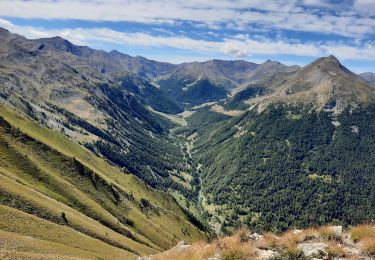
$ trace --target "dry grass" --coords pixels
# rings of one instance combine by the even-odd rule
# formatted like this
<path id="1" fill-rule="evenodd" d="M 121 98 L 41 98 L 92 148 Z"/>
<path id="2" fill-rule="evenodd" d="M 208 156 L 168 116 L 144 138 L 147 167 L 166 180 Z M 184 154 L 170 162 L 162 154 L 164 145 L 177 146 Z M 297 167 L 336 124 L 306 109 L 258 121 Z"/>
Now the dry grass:
<path id="1" fill-rule="evenodd" d="M 217 247 L 220 249 L 222 258 L 224 260 L 238 260 L 253 259 L 256 255 L 256 253 L 254 247 L 249 243 L 244 243 L 240 236 L 237 236 L 242 233 L 241 232 L 232 237 L 227 237 L 222 239 L 217 242 Z"/>
<path id="2" fill-rule="evenodd" d="M 375 238 L 375 225 L 358 225 L 360 226 L 353 227 L 350 232 L 351 238 L 354 242 L 356 242 L 360 241 L 365 238 Z"/>
<path id="3" fill-rule="evenodd" d="M 255 242 L 255 246 L 262 249 L 273 249 L 278 247 L 279 245 L 279 240 L 280 238 L 275 235 L 271 233 L 266 233 L 262 236 L 264 236 L 264 238 Z"/>
<path id="4" fill-rule="evenodd" d="M 86 235 L 71 228 L 53 223 L 31 215 L 6 206 L 0 205 L 0 210 L 2 213 L 0 216 L 0 258 L 3 259 L 1 255 L 3 252 L 11 259 L 19 253 L 27 254 L 54 254 L 62 256 L 67 257 L 94 258 L 100 258 L 108 257 L 112 259 L 136 259 L 136 255 L 121 249 L 112 246 L 99 240 Z M 50 259 L 52 258 L 46 257 L 42 259 Z"/>
<path id="5" fill-rule="evenodd" d="M 220 259 L 227 260 L 240 260 L 253 259 L 257 256 L 254 246 L 244 240 L 246 230 L 239 230 L 237 233 L 230 237 L 224 237 L 214 241 L 210 244 L 205 243 L 201 242 L 199 243 L 195 243 L 190 246 L 182 246 L 157 255 L 152 257 L 153 260 L 173 260 L 177 259 L 182 260 L 203 260 L 216 255 L 214 254 L 220 254 Z"/>
<path id="6" fill-rule="evenodd" d="M 285 233 L 281 236 L 277 236 L 271 233 L 264 234 L 264 239 L 258 240 L 254 244 L 257 248 L 271 250 L 275 250 L 281 252 L 284 257 L 290 258 L 297 259 L 303 255 L 301 250 L 298 249 L 298 244 L 306 241 L 313 240 L 325 241 L 329 243 L 329 248 L 328 248 L 330 255 L 343 256 L 347 253 L 342 248 L 338 246 L 337 242 L 341 241 L 341 237 L 338 237 L 332 228 L 328 226 L 323 227 L 315 228 L 311 228 L 304 230 L 299 231 L 291 230 Z"/>
<path id="7" fill-rule="evenodd" d="M 363 253 L 369 256 L 375 257 L 375 237 L 368 237 L 363 239 L 361 247 Z"/>
<path id="8" fill-rule="evenodd" d="M 330 226 L 324 226 L 319 228 L 318 227 L 317 231 L 320 237 L 325 240 L 328 241 L 336 240 L 337 241 L 341 241 L 342 239 L 342 237 L 338 236 Z"/>
<path id="9" fill-rule="evenodd" d="M 205 243 L 196 243 L 191 246 L 184 246 L 176 248 L 160 254 L 151 258 L 157 260 L 170 260 L 175 259 L 188 260 L 203 260 L 212 257 L 227 260 L 257 259 L 270 253 L 261 250 L 271 250 L 278 253 L 281 259 L 311 259 L 303 253 L 304 247 L 300 247 L 301 244 L 324 244 L 324 256 L 328 259 L 362 259 L 364 256 L 375 257 L 375 237 L 373 231 L 374 226 L 364 225 L 351 229 L 351 232 L 362 238 L 357 247 L 353 247 L 352 243 L 347 244 L 345 239 L 349 233 L 338 234 L 335 227 L 330 226 L 326 226 L 315 228 L 311 228 L 304 230 L 291 230 L 279 236 L 272 233 L 265 233 L 261 239 L 255 241 L 250 239 L 248 230 L 244 229 L 239 230 L 231 236 L 218 239 L 209 244 Z"/>
<path id="10" fill-rule="evenodd" d="M 264 234 L 264 239 L 260 240 L 255 243 L 257 247 L 265 249 L 284 249 L 288 250 L 288 249 L 292 250 L 295 249 L 298 243 L 315 238 L 319 237 L 319 231 L 316 229 L 311 228 L 298 232 L 291 230 L 285 233 L 280 237 L 277 236 L 271 233 L 268 233 Z"/>
<path id="11" fill-rule="evenodd" d="M 160 254 L 156 255 L 151 258 L 154 260 L 173 260 L 177 259 L 182 260 L 202 260 L 209 257 L 214 255 L 216 251 L 216 245 L 214 244 L 208 244 L 203 242 L 199 242 L 185 248 L 173 249 Z"/>
<path id="12" fill-rule="evenodd" d="M 343 248 L 336 243 L 335 242 L 331 242 L 328 244 L 327 251 L 329 259 L 333 259 L 339 257 L 344 258 L 342 257 L 346 257 L 348 252 Z"/>

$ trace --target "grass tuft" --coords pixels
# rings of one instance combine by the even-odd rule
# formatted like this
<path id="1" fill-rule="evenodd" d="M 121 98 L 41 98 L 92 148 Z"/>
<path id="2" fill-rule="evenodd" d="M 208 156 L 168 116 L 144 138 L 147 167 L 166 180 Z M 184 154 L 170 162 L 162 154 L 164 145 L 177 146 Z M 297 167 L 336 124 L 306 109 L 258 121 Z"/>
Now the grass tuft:
<path id="1" fill-rule="evenodd" d="M 363 253 L 371 257 L 375 257 L 375 237 L 368 237 L 363 239 L 361 247 Z"/>
<path id="2" fill-rule="evenodd" d="M 354 242 L 356 242 L 360 241 L 365 238 L 375 238 L 375 225 L 358 225 L 360 226 L 353 227 L 350 232 L 351 238 Z"/>
<path id="3" fill-rule="evenodd" d="M 340 258 L 345 258 L 347 256 L 347 252 L 344 248 L 340 247 L 337 243 L 332 242 L 328 244 L 327 251 L 329 259 L 334 259 L 339 257 Z"/>

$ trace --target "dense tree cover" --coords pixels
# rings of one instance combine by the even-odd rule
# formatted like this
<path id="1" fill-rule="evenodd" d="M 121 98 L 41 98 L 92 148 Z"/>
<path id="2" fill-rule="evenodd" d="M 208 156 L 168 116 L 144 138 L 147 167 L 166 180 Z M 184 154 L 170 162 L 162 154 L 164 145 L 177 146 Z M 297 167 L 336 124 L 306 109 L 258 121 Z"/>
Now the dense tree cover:
<path id="1" fill-rule="evenodd" d="M 230 120 L 220 126 L 210 130 L 210 134 L 198 142 L 195 152 L 198 162 L 203 164 L 203 190 L 215 204 L 222 205 L 218 212 L 226 216 L 225 225 L 233 226 L 243 223 L 255 229 L 280 231 L 292 227 L 304 227 L 329 223 L 356 224 L 375 219 L 375 120 L 375 107 L 346 110 L 338 116 L 328 112 L 318 112 L 309 110 L 309 108 L 273 106 L 261 113 L 248 112 L 244 115 Z"/>
<path id="2" fill-rule="evenodd" d="M 102 92 L 109 98 L 106 100 L 92 99 L 88 101 L 112 117 L 107 119 L 107 132 L 115 141 L 108 138 L 102 138 L 92 144 L 85 145 L 95 152 L 102 155 L 114 164 L 137 176 L 153 187 L 178 190 L 183 194 L 190 193 L 182 185 L 177 183 L 171 179 L 170 172 L 174 170 L 181 171 L 187 171 L 185 161 L 180 147 L 173 138 L 168 137 L 169 129 L 175 126 L 173 123 L 147 110 L 134 96 L 127 93 L 116 87 L 111 87 L 107 85 L 101 85 Z"/>
<path id="3" fill-rule="evenodd" d="M 133 79 L 135 78 L 127 76 L 119 79 L 120 81 L 119 83 L 121 87 L 116 90 L 121 91 L 126 91 L 132 93 L 142 104 L 151 106 L 155 110 L 166 113 L 173 114 L 179 113 L 184 110 L 179 106 L 170 98 L 163 92 L 159 89 L 152 85 L 147 81 L 143 79 L 139 78 Z"/>
<path id="4" fill-rule="evenodd" d="M 170 172 L 175 170 L 180 171 L 187 171 L 186 164 L 180 147 L 173 138 L 169 138 L 169 129 L 175 126 L 172 122 L 148 110 L 132 95 L 123 91 L 117 87 L 112 87 L 104 84 L 100 86 L 107 99 L 99 99 L 92 96 L 87 100 L 93 105 L 109 115 L 106 119 L 105 129 L 91 124 L 68 111 L 55 105 L 48 103 L 48 112 L 61 115 L 59 122 L 67 128 L 73 131 L 80 129 L 84 130 L 99 137 L 98 141 L 84 143 L 85 147 L 89 149 L 99 156 L 102 156 L 110 162 L 137 176 L 153 187 L 161 189 L 170 189 L 177 190 L 186 196 L 192 196 L 190 191 L 178 183 L 172 180 Z M 37 116 L 30 105 L 30 114 Z"/>
<path id="5" fill-rule="evenodd" d="M 162 91 L 166 93 L 175 100 L 179 102 L 186 103 L 193 105 L 198 105 L 203 103 L 213 101 L 217 101 L 226 98 L 228 93 L 223 87 L 217 86 L 207 79 L 201 79 L 195 82 L 194 80 L 186 79 L 181 79 L 171 78 L 169 79 L 163 79 L 158 82 Z"/>

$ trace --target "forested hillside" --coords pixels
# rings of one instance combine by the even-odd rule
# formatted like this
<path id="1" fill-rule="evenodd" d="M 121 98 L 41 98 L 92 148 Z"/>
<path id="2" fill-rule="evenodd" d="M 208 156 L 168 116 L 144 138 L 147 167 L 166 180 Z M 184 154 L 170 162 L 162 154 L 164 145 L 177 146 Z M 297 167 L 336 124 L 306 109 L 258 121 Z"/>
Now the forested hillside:
<path id="1" fill-rule="evenodd" d="M 220 220 L 224 227 L 245 224 L 257 230 L 285 230 L 292 226 L 299 227 L 307 227 L 311 225 L 330 223 L 339 223 L 349 225 L 357 224 L 375 218 L 375 192 L 373 188 L 375 183 L 373 155 L 375 150 L 373 133 L 375 126 L 372 119 L 375 115 L 374 106 L 346 110 L 338 116 L 328 112 L 311 110 L 307 107 L 291 107 L 279 105 L 273 106 L 259 114 L 252 111 L 246 112 L 243 116 L 234 118 L 219 126 L 210 129 L 209 133 L 204 133 L 196 144 L 194 152 L 198 163 L 202 164 L 202 180 L 204 193 L 213 209 L 211 212 L 213 219 Z M 224 216 L 222 219 L 216 216 Z"/>

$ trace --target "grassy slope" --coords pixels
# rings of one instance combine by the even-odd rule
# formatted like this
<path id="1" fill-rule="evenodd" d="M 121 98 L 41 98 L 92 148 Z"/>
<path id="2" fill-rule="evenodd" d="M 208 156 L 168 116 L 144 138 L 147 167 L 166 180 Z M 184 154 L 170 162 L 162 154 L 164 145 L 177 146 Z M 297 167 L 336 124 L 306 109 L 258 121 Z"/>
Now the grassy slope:
<path id="1" fill-rule="evenodd" d="M 0 205 L 1 212 L 0 219 L 0 239 L 3 253 L 10 258 L 19 255 L 34 254 L 45 257 L 56 255 L 62 255 L 71 257 L 94 258 L 106 257 L 113 258 L 124 258 L 128 259 L 135 258 L 135 255 L 123 250 L 111 246 L 99 240 L 92 238 L 74 230 L 74 229 L 56 224 L 50 222 L 26 213 L 6 206 Z M 7 225 L 10 221 L 14 225 Z"/>
<path id="2" fill-rule="evenodd" d="M 0 116 L 7 120 L 1 122 L 0 133 L 0 176 L 1 180 L 0 191 L 0 199 L 1 203 L 46 220 L 51 224 L 65 225 L 80 232 L 80 235 L 86 234 L 114 247 L 140 254 L 147 254 L 171 247 L 174 243 L 182 239 L 192 241 L 200 239 L 205 239 L 205 235 L 188 222 L 186 216 L 170 195 L 150 188 L 131 175 L 125 174 L 57 132 L 42 128 L 5 107 L 0 107 Z M 55 242 L 56 237 L 52 233 L 50 237 L 42 238 L 48 242 Z M 9 219 L 3 223 L 7 226 L 13 226 L 18 223 Z M 151 202 L 150 206 L 144 206 L 141 202 L 142 198 Z M 9 126 L 7 122 L 20 130 L 20 132 Z M 26 235 L 38 238 L 33 232 Z M 67 221 L 61 216 L 64 211 Z"/>

